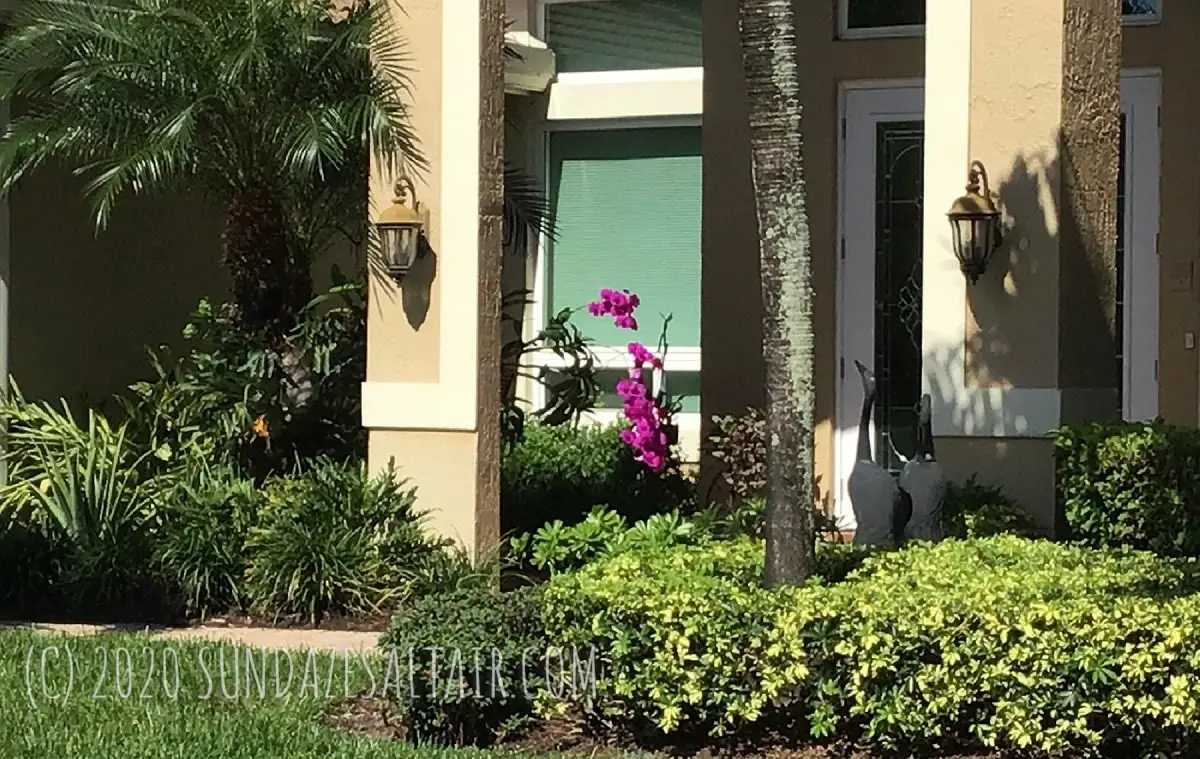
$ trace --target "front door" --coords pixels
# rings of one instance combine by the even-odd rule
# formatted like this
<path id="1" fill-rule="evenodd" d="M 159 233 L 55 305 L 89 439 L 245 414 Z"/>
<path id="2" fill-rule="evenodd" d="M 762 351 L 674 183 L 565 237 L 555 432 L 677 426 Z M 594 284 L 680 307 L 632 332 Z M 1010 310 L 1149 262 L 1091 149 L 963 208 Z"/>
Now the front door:
<path id="1" fill-rule="evenodd" d="M 845 485 L 855 454 L 863 394 L 854 360 L 874 369 L 879 390 L 870 429 L 876 460 L 897 471 L 901 463 L 894 453 L 895 449 L 910 455 L 915 442 L 916 406 L 921 393 L 922 331 L 923 98 L 921 86 L 847 89 L 845 104 L 844 166 L 842 197 L 855 199 L 850 205 L 843 204 L 843 248 L 841 252 L 839 319 L 840 342 L 837 440 L 838 478 L 836 513 L 842 527 L 854 525 Z"/>
<path id="2" fill-rule="evenodd" d="M 856 359 L 876 371 L 879 393 L 870 431 L 876 459 L 896 471 L 901 463 L 895 451 L 911 456 L 914 446 L 917 403 L 921 393 L 922 359 L 923 117 L 923 91 L 919 83 L 885 87 L 848 88 L 845 95 L 841 204 L 843 237 L 839 273 L 839 375 L 835 442 L 837 465 L 836 515 L 845 528 L 854 524 L 845 484 L 854 461 L 862 400 L 861 382 L 853 363 Z M 1155 73 L 1126 72 L 1122 77 L 1121 166 L 1118 200 L 1118 312 L 1122 414 L 1127 419 L 1148 419 L 1157 415 L 1158 291 L 1159 270 L 1156 245 L 1159 213 L 1159 78 Z"/>

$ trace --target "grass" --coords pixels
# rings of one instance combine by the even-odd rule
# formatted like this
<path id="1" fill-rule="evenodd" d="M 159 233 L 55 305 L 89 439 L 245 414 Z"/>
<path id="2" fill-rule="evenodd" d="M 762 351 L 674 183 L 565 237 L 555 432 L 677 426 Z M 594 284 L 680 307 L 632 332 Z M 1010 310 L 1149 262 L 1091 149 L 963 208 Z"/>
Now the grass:
<path id="1" fill-rule="evenodd" d="M 2 631 L 0 643 L 0 756 L 28 759 L 249 759 L 318 759 L 480 759 L 497 756 L 484 751 L 423 747 L 350 735 L 318 724 L 330 697 L 371 685 L 366 669 L 376 665 L 376 689 L 382 689 L 386 662 L 343 656 L 291 654 L 296 679 L 286 681 L 288 653 L 265 653 L 268 672 L 260 678 L 261 669 L 246 670 L 246 655 L 261 663 L 264 652 L 215 643 L 156 642 L 133 634 L 71 637 L 20 631 Z M 273 679 L 278 660 L 279 684 Z M 259 689 L 265 679 L 266 696 Z M 220 675 L 227 674 L 223 688 Z"/>

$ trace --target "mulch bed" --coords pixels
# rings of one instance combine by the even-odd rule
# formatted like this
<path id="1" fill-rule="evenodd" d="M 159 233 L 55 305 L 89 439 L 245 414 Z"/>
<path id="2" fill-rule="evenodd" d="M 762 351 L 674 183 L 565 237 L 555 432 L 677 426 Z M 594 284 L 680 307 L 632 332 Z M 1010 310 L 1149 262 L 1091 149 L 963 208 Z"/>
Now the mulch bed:
<path id="1" fill-rule="evenodd" d="M 567 718 L 543 721 L 519 734 L 504 737 L 493 748 L 501 751 L 531 754 L 560 754 L 598 759 L 624 759 L 633 755 L 654 759 L 895 759 L 896 756 L 842 744 L 826 745 L 791 745 L 781 740 L 769 740 L 753 745 L 715 745 L 699 743 L 692 745 L 646 746 L 595 734 L 579 721 Z M 332 705 L 322 720 L 327 726 L 360 735 L 389 740 L 406 740 L 407 732 L 399 707 L 389 698 L 360 696 L 341 700 Z M 1001 754 L 938 754 L 935 759 L 1002 759 Z"/>

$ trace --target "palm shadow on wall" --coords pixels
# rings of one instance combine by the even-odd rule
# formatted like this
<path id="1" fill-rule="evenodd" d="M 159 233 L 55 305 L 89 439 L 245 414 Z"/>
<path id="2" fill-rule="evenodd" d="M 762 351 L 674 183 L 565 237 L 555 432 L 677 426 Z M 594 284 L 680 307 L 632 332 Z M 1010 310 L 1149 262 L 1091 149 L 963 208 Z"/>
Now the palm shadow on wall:
<path id="1" fill-rule="evenodd" d="M 1116 380 L 1115 370 L 1105 373 L 1101 356 L 1113 350 L 1112 321 L 1103 305 L 1117 286 L 1114 275 L 1105 277 L 1090 264 L 1084 251 L 1101 243 L 1079 228 L 1074 212 L 1057 191 L 1064 172 L 1075 171 L 1072 155 L 1059 139 L 1060 157 L 1043 152 L 1023 155 L 1009 166 L 997 188 L 1003 217 L 1004 239 L 978 283 L 967 285 L 966 337 L 959 344 L 936 349 L 925 357 L 925 374 L 937 408 L 950 411 L 952 428 L 972 430 L 981 435 L 1026 434 L 1035 421 L 1024 417 L 1022 410 L 1000 405 L 995 394 L 977 391 L 962 399 L 956 391 L 955 368 L 961 371 L 969 388 L 1056 388 L 1065 382 L 1068 387 L 1101 387 Z M 1021 498 L 1011 487 L 1024 479 L 1012 470 L 1021 460 L 1011 460 L 1013 444 L 976 438 L 962 441 L 981 481 L 1005 486 L 1031 512 L 1041 528 L 1061 535 L 1065 526 L 1056 505 L 1046 496 Z M 1070 332 L 1060 334 L 1059 313 L 1070 318 Z M 957 267 L 957 261 L 947 260 L 944 265 Z M 970 476 L 971 472 L 953 472 L 958 476 Z"/>

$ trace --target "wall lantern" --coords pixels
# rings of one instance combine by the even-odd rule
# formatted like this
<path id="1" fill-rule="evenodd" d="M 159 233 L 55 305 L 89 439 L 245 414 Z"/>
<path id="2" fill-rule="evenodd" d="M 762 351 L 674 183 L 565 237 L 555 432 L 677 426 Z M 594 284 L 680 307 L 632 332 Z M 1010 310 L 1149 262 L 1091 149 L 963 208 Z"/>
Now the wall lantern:
<path id="1" fill-rule="evenodd" d="M 426 225 L 424 210 L 416 200 L 415 188 L 409 178 L 403 178 L 396 184 L 394 202 L 379 215 L 375 225 L 381 242 L 383 257 L 388 273 L 399 282 L 422 253 L 422 236 Z"/>
<path id="2" fill-rule="evenodd" d="M 947 215 L 951 224 L 954 253 L 959 262 L 961 270 L 971 284 L 975 284 L 986 269 L 993 254 L 1002 242 L 1001 214 L 997 206 L 995 195 L 990 191 L 986 170 L 981 162 L 973 161 L 970 166 L 968 176 L 967 194 L 955 200 Z"/>

